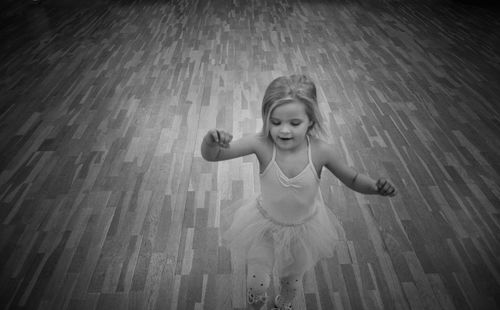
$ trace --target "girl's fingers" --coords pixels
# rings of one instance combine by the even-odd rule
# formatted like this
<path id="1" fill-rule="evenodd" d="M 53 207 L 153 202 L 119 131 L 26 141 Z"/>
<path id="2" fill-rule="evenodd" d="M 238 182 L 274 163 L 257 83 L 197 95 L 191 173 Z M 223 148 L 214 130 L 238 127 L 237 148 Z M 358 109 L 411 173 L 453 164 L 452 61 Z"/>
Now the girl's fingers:
<path id="1" fill-rule="evenodd" d="M 220 136 L 218 130 L 210 130 L 209 133 L 211 138 L 214 143 L 219 143 L 220 139 Z"/>
<path id="2" fill-rule="evenodd" d="M 384 193 L 387 194 L 388 194 L 390 189 L 391 189 L 391 185 L 388 183 L 386 183 L 383 188 Z"/>
<path id="3" fill-rule="evenodd" d="M 221 136 L 219 131 L 217 130 L 215 130 L 216 134 L 216 142 L 220 143 L 221 139 Z"/>
<path id="4" fill-rule="evenodd" d="M 384 189 L 384 195 L 386 195 L 386 196 L 390 194 L 392 192 L 392 188 L 389 184 L 388 186 L 385 186 Z"/>
<path id="5" fill-rule="evenodd" d="M 379 192 L 380 194 L 385 196 L 387 193 L 388 188 L 384 185 L 385 186 L 381 188 Z"/>
<path id="6" fill-rule="evenodd" d="M 223 147 L 227 148 L 232 140 L 233 136 L 230 134 L 224 131 L 220 130 L 214 130 L 213 134 L 212 135 L 213 138 L 215 143 L 219 144 L 222 148 Z"/>
<path id="7" fill-rule="evenodd" d="M 385 179 L 379 179 L 377 182 L 377 189 L 380 193 L 382 191 L 387 182 Z"/>
<path id="8" fill-rule="evenodd" d="M 396 190 L 393 186 L 391 189 L 391 190 L 388 195 L 392 197 L 396 196 Z"/>
<path id="9" fill-rule="evenodd" d="M 385 196 L 395 196 L 396 191 L 394 187 L 387 180 L 383 179 L 379 179 L 377 182 L 377 186 L 379 194 Z"/>

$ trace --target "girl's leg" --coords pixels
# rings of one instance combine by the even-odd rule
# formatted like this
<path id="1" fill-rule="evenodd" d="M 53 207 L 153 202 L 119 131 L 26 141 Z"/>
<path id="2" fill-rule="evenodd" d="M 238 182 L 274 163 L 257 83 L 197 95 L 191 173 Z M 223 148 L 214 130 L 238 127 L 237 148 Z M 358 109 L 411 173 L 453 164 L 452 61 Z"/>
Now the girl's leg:
<path id="1" fill-rule="evenodd" d="M 292 309 L 291 306 L 292 302 L 296 296 L 298 291 L 301 287 L 302 283 L 303 274 L 295 274 L 297 275 L 292 275 L 285 277 L 280 278 L 280 294 L 276 297 L 275 301 L 275 305 L 276 309 L 283 309 L 285 310 Z"/>
<path id="2" fill-rule="evenodd" d="M 305 267 L 310 259 L 305 247 L 304 247 L 299 244 L 295 244 L 292 248 L 292 254 L 294 259 L 294 263 L 286 268 L 283 272 L 286 276 L 280 277 L 280 293 L 277 297 L 275 301 L 275 305 L 277 309 L 292 309 L 291 306 L 292 303 L 302 285 L 302 280 L 305 273 L 306 272 Z"/>
<path id="3" fill-rule="evenodd" d="M 271 276 L 274 257 L 274 253 L 272 241 L 264 239 L 257 242 L 250 248 L 247 260 L 247 265 L 248 269 L 247 274 L 247 301 L 254 309 L 259 309 L 266 303 L 267 297 L 267 291 L 270 285 Z"/>

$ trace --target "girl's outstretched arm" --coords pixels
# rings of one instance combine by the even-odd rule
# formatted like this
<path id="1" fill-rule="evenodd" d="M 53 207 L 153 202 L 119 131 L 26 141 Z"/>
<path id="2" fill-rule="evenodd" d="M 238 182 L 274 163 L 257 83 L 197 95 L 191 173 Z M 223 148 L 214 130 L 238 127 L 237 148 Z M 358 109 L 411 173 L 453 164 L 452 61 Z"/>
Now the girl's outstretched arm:
<path id="1" fill-rule="evenodd" d="M 365 194 L 378 194 L 382 196 L 388 196 L 392 197 L 396 195 L 396 190 L 394 186 L 387 180 L 383 178 L 381 178 L 376 181 L 368 176 L 356 172 L 356 173 L 349 185 L 346 183 L 348 187 L 358 192 Z"/>
<path id="2" fill-rule="evenodd" d="M 239 157 L 255 153 L 255 148 L 257 141 L 254 135 L 244 137 L 232 142 L 233 136 L 225 131 L 216 129 L 212 129 L 207 132 L 202 142 L 201 149 L 201 154 L 204 159 L 208 161 L 221 161 Z"/>
<path id="3" fill-rule="evenodd" d="M 319 142 L 319 157 L 324 166 L 325 166 L 343 183 L 352 190 L 365 194 L 378 194 L 384 196 L 396 196 L 396 189 L 390 182 L 382 178 L 376 181 L 366 175 L 357 172 L 357 171 L 343 163 L 335 157 L 335 153 L 332 147 L 324 142 Z"/>

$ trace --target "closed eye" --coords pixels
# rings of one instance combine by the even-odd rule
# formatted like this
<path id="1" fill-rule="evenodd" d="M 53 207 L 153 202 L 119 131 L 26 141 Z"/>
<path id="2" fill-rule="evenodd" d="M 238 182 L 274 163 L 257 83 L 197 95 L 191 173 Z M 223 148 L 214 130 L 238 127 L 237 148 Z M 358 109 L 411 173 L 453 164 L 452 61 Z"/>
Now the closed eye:
<path id="1" fill-rule="evenodd" d="M 291 125 L 295 127 L 299 126 L 303 123 L 302 122 L 301 120 L 292 120 L 291 122 L 290 120 L 290 125 Z M 281 121 L 274 119 L 270 119 L 270 123 L 274 126 L 278 126 L 281 125 Z"/>

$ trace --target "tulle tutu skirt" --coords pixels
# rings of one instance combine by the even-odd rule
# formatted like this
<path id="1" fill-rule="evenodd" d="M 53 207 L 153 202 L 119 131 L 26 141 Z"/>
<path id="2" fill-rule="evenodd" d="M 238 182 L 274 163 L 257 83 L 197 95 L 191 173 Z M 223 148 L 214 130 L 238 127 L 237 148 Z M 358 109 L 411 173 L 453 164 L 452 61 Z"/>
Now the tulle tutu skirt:
<path id="1" fill-rule="evenodd" d="M 239 263 L 245 263 L 251 247 L 257 242 L 271 238 L 274 249 L 274 261 L 270 262 L 280 277 L 285 277 L 293 273 L 302 272 L 298 268 L 296 262 L 297 255 L 300 255 L 300 269 L 304 272 L 312 268 L 320 259 L 333 256 L 335 248 L 339 241 L 339 235 L 338 230 L 340 226 L 338 219 L 325 205 L 322 199 L 316 203 L 317 212 L 305 221 L 298 224 L 280 224 L 266 217 L 259 209 L 260 206 L 257 197 L 240 201 L 222 209 L 221 216 L 221 226 L 224 245 L 230 249 L 233 260 L 239 260 Z"/>

